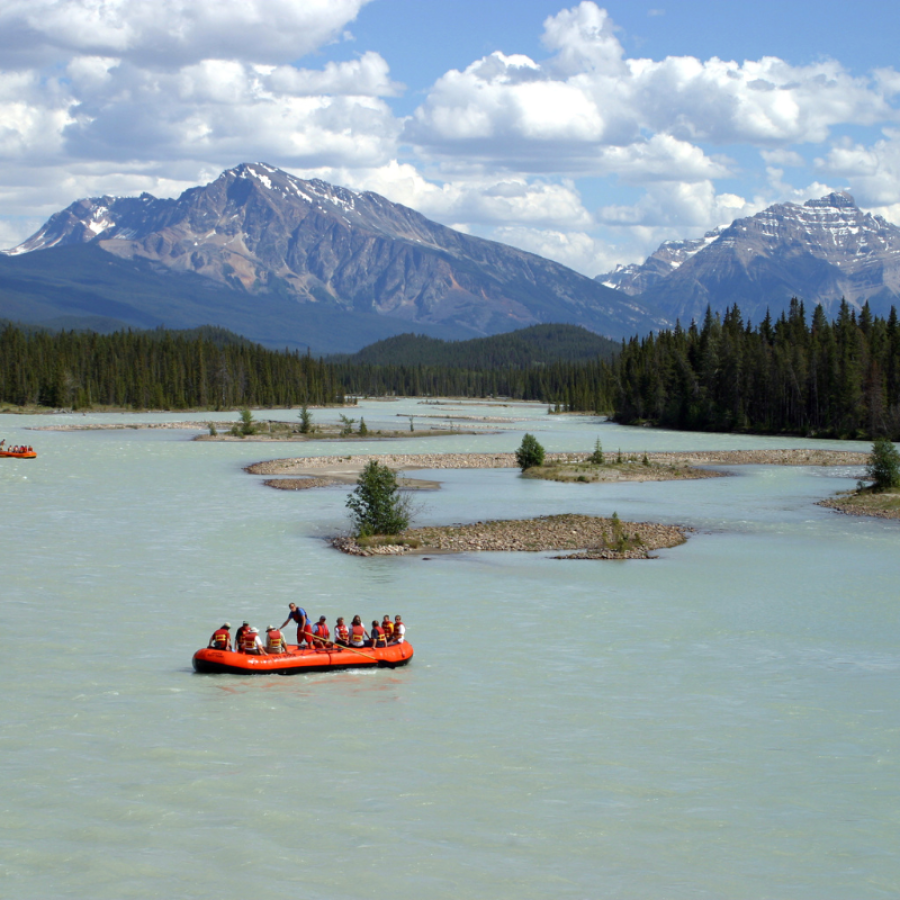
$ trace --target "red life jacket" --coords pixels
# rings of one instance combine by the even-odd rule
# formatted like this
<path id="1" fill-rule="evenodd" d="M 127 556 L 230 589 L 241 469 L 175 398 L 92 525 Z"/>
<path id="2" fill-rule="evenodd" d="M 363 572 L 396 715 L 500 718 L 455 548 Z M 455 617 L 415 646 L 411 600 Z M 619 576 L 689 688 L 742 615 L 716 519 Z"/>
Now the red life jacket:
<path id="1" fill-rule="evenodd" d="M 328 640 L 330 637 L 330 632 L 326 623 L 318 623 L 315 628 L 315 633 L 316 637 L 322 640 Z"/>
<path id="2" fill-rule="evenodd" d="M 281 632 L 277 629 L 274 629 L 268 632 L 268 640 L 269 648 L 272 652 L 281 653 L 285 652 L 286 648 L 285 642 Z"/>
<path id="3" fill-rule="evenodd" d="M 373 626 L 372 637 L 374 647 L 385 647 L 387 643 L 384 629 L 380 626 Z"/>
<path id="4" fill-rule="evenodd" d="M 361 646 L 365 638 L 365 628 L 361 625 L 353 625 L 351 628 L 351 643 Z"/>
<path id="5" fill-rule="evenodd" d="M 247 629 L 242 635 L 240 641 L 240 649 L 246 653 L 256 652 L 257 647 L 256 646 L 257 635 L 252 633 Z"/>
<path id="6" fill-rule="evenodd" d="M 230 632 L 225 629 L 218 629 L 213 634 L 211 641 L 215 649 L 226 649 L 230 641 Z"/>
<path id="7" fill-rule="evenodd" d="M 393 634 L 394 628 L 393 624 L 389 621 L 384 621 L 382 625 L 386 638 L 389 639 L 391 638 Z"/>
<path id="8" fill-rule="evenodd" d="M 336 625 L 336 638 L 341 641 L 347 642 L 349 638 L 349 628 L 345 625 Z"/>

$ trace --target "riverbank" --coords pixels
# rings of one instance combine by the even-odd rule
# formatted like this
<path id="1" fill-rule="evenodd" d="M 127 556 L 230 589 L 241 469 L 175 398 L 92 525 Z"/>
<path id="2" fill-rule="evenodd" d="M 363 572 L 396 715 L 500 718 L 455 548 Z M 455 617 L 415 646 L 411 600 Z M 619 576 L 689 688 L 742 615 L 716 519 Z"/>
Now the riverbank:
<path id="1" fill-rule="evenodd" d="M 247 473 L 271 476 L 302 475 L 312 470 L 327 469 L 340 472 L 344 476 L 360 472 L 368 462 L 374 460 L 395 470 L 487 468 L 518 468 L 515 453 L 443 453 L 439 454 L 369 454 L 334 456 L 286 458 L 258 462 L 245 468 Z M 650 463 L 673 468 L 702 465 L 780 465 L 803 466 L 861 466 L 867 464 L 869 453 L 851 451 L 789 449 L 785 450 L 761 450 L 650 452 L 645 455 Z M 554 452 L 545 454 L 545 463 L 585 464 L 590 453 Z M 640 467 L 623 468 L 623 473 Z"/>
<path id="2" fill-rule="evenodd" d="M 866 516 L 900 520 L 900 490 L 881 491 L 877 493 L 868 488 L 860 490 L 840 493 L 834 497 L 820 501 L 818 505 L 832 509 L 843 514 L 858 516 Z"/>
<path id="3" fill-rule="evenodd" d="M 573 514 L 563 514 L 527 520 L 504 520 L 408 529 L 391 542 L 373 541 L 358 541 L 350 537 L 334 538 L 331 544 L 343 552 L 359 556 L 394 555 L 458 552 L 526 552 L 568 551 L 561 559 L 650 559 L 653 551 L 677 546 L 685 542 L 688 529 L 681 526 L 626 522 L 617 519 Z"/>

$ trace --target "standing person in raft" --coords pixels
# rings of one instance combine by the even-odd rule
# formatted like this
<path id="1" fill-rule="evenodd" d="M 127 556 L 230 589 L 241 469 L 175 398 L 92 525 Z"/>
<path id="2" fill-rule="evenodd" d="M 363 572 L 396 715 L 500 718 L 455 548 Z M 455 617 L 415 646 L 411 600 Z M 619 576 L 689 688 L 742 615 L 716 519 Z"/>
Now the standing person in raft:
<path id="1" fill-rule="evenodd" d="M 208 648 L 213 649 L 217 649 L 227 651 L 231 651 L 232 647 L 230 628 L 230 623 L 225 622 L 221 627 L 213 632 L 208 644 Z"/>
<path id="2" fill-rule="evenodd" d="M 302 607 L 298 607 L 296 603 L 290 602 L 289 607 L 290 611 L 288 617 L 280 628 L 285 628 L 292 620 L 297 623 L 297 641 L 298 649 L 307 637 L 309 621 L 307 613 Z"/>

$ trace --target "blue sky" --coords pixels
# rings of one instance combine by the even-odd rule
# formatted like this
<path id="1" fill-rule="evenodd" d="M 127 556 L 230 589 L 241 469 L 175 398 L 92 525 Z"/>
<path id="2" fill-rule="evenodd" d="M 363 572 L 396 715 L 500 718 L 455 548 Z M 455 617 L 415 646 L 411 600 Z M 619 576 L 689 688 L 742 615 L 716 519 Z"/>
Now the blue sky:
<path id="1" fill-rule="evenodd" d="M 896 9 L 886 3 L 789 2 L 548 2 L 544 0 L 158 0 L 0 0 L 0 246 L 13 246 L 51 214 L 83 196 L 149 193 L 171 197 L 243 161 L 266 161 L 304 177 L 318 177 L 359 190 L 374 190 L 446 224 L 549 256 L 591 276 L 648 255 L 663 239 L 691 237 L 777 202 L 801 202 L 834 189 L 850 190 L 862 208 L 900 223 L 900 73 L 895 62 L 900 31 Z"/>

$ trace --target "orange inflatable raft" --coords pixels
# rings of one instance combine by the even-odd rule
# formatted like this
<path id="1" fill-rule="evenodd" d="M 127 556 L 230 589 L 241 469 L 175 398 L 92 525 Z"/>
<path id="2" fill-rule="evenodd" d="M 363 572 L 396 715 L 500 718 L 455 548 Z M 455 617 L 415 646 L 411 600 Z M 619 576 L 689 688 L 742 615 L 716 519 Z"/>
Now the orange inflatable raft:
<path id="1" fill-rule="evenodd" d="M 407 641 L 382 648 L 372 648 L 332 647 L 320 650 L 300 649 L 295 645 L 289 645 L 287 654 L 269 655 L 256 655 L 206 648 L 198 650 L 193 657 L 193 668 L 197 673 L 262 674 L 290 675 L 331 670 L 383 667 L 392 668 L 408 664 L 413 655 L 413 648 Z"/>
<path id="2" fill-rule="evenodd" d="M 5 457 L 10 458 L 29 459 L 36 458 L 37 454 L 36 451 L 32 450 L 16 452 L 7 451 L 0 449 L 0 458 Z"/>

